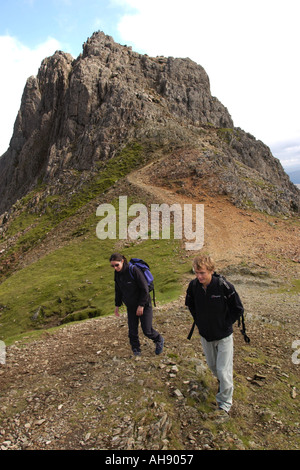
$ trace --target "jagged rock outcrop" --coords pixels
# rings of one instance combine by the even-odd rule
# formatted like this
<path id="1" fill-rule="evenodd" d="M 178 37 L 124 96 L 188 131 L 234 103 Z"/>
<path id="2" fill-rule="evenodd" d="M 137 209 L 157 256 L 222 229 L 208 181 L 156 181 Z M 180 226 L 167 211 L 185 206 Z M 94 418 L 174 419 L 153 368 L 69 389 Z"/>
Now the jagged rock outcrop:
<path id="1" fill-rule="evenodd" d="M 94 170 L 99 161 L 107 160 L 116 154 L 131 137 L 137 139 L 150 132 L 163 133 L 166 141 L 177 133 L 182 137 L 187 129 L 206 125 L 214 129 L 224 129 L 228 155 L 232 150 L 242 164 L 260 171 L 263 176 L 280 187 L 280 193 L 284 195 L 284 203 L 277 205 L 279 211 L 299 210 L 299 192 L 290 182 L 278 161 L 274 159 L 268 147 L 240 130 L 237 136 L 231 117 L 227 110 L 210 92 L 209 78 L 203 68 L 189 59 L 157 57 L 153 58 L 133 52 L 130 48 L 118 44 L 101 32 L 97 32 L 83 45 L 83 53 L 75 60 L 68 54 L 59 51 L 42 62 L 37 77 L 30 77 L 26 84 L 9 149 L 0 159 L 0 214 L 9 209 L 16 201 L 41 182 L 50 184 L 68 170 L 89 171 Z M 186 137 L 189 147 L 194 144 Z"/>

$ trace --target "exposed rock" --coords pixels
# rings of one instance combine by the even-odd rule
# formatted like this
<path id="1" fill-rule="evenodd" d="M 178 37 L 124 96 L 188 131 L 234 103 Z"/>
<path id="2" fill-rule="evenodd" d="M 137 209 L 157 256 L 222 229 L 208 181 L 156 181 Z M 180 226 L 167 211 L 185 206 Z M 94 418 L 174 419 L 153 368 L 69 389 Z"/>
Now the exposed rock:
<path id="1" fill-rule="evenodd" d="M 196 167 L 203 178 L 221 168 L 224 162 L 223 191 L 233 195 L 233 199 L 238 202 L 249 199 L 258 207 L 275 212 L 299 211 L 299 191 L 290 182 L 278 161 L 274 159 L 267 147 L 245 132 L 234 128 L 232 120 L 226 108 L 210 92 L 209 78 L 202 67 L 189 59 L 157 57 L 153 58 L 133 52 L 130 48 L 118 44 L 101 32 L 97 32 L 83 45 L 83 53 L 75 60 L 68 54 L 58 51 L 52 56 L 43 60 L 37 76 L 27 80 L 9 149 L 0 159 L 0 213 L 7 211 L 19 199 L 43 181 L 49 188 L 60 181 L 62 194 L 79 182 L 83 172 L 96 171 L 100 162 L 111 158 L 131 139 L 139 140 L 151 137 L 158 146 L 161 142 L 170 147 L 172 142 L 187 147 L 195 146 L 195 133 L 205 125 L 214 132 L 212 139 L 218 136 L 219 154 L 209 168 L 201 164 Z M 264 182 L 246 181 L 248 168 L 258 171 Z M 261 186 L 270 184 L 273 188 L 269 200 L 262 204 L 266 191 L 262 193 Z M 199 174 L 197 184 L 202 184 Z M 242 164 L 237 166 L 236 160 Z"/>
<path id="2" fill-rule="evenodd" d="M 233 409 L 225 421 L 216 416 L 215 396 L 218 383 L 207 368 L 199 367 L 205 362 L 198 333 L 187 345 L 186 335 L 193 319 L 185 308 L 180 308 L 184 298 L 155 310 L 154 322 L 160 326 L 166 339 L 164 354 L 158 357 L 154 355 L 152 341 L 143 340 L 143 353 L 137 362 L 132 358 L 127 335 L 123 328 L 116 328 L 116 318 L 105 317 L 67 326 L 26 344 L 17 342 L 9 346 L 6 365 L 0 365 L 1 400 L 0 405 L 0 450 L 167 450 L 238 449 L 293 450 L 299 448 L 299 427 L 296 386 L 299 382 L 299 370 L 291 361 L 289 348 L 285 351 L 286 343 L 290 344 L 300 320 L 292 315 L 294 305 L 288 294 L 268 292 L 264 287 L 249 286 L 246 277 L 239 289 L 246 301 L 247 309 L 253 316 L 251 321 L 247 320 L 251 333 L 252 347 L 246 346 L 236 327 L 234 332 L 235 340 L 234 378 L 235 384 Z M 263 303 L 267 314 L 293 318 L 293 324 L 288 328 L 274 327 L 267 331 L 268 342 L 262 338 L 263 327 L 257 307 Z M 283 311 L 273 308 L 284 296 L 288 300 Z M 266 385 L 260 388 L 252 384 L 253 379 Z M 176 377 L 170 378 L 170 370 L 177 371 Z M 164 320 L 169 317 L 173 320 L 167 324 Z M 126 315 L 120 319 L 126 324 Z M 257 362 L 258 355 L 265 360 Z M 267 349 L 276 342 L 273 350 Z M 273 403 L 283 403 L 278 407 Z"/>

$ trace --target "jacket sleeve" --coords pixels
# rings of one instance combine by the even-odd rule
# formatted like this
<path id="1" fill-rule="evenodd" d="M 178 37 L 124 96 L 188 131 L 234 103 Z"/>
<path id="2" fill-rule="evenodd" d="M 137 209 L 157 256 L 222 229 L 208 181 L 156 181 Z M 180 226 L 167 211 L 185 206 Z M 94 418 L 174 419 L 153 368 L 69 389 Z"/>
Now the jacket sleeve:
<path id="1" fill-rule="evenodd" d="M 144 307 L 150 301 L 148 285 L 144 275 L 140 269 L 135 266 L 133 266 L 133 275 L 138 287 L 139 294 L 138 301 L 138 305 Z"/>
<path id="2" fill-rule="evenodd" d="M 244 308 L 242 304 L 241 300 L 233 285 L 231 283 L 227 282 L 229 289 L 226 289 L 226 294 L 227 304 L 229 312 L 229 315 L 232 322 L 233 323 L 239 319 L 244 312 Z"/>
<path id="3" fill-rule="evenodd" d="M 186 293 L 185 304 L 189 309 L 190 313 L 192 314 L 193 318 L 195 318 L 196 312 L 194 295 L 193 288 L 193 281 L 191 281 L 189 285 Z"/>
<path id="4" fill-rule="evenodd" d="M 120 307 L 122 304 L 123 303 L 122 298 L 122 293 L 120 288 L 117 282 L 116 275 L 115 276 L 115 305 L 116 307 Z"/>

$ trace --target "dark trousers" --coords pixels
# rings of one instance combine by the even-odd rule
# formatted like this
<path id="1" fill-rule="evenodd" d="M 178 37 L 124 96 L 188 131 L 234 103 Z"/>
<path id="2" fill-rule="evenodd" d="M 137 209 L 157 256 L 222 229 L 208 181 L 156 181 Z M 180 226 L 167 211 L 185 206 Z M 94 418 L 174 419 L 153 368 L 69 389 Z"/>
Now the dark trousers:
<path id="1" fill-rule="evenodd" d="M 133 351 L 134 350 L 140 351 L 140 343 L 138 334 L 139 320 L 141 323 L 142 330 L 145 336 L 152 340 L 156 343 L 161 340 L 161 335 L 157 331 L 153 329 L 152 325 L 153 313 L 151 304 L 145 306 L 144 309 L 143 315 L 139 317 L 136 314 L 136 308 L 127 308 L 128 320 L 128 326 L 129 330 L 128 334 L 130 343 Z"/>

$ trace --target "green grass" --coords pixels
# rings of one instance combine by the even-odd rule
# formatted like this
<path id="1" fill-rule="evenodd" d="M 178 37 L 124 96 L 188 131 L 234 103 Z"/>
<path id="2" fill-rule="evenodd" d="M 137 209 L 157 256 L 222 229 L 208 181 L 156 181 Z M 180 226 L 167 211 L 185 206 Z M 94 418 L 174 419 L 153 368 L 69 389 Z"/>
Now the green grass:
<path id="1" fill-rule="evenodd" d="M 300 279 L 293 279 L 290 283 L 286 285 L 281 287 L 282 288 L 277 289 L 277 292 L 282 293 L 288 292 L 291 294 L 295 294 L 299 295 L 300 291 Z"/>
<path id="2" fill-rule="evenodd" d="M 13 341 L 16 336 L 33 330 L 53 327 L 65 322 L 81 320 L 101 315 L 108 315 L 114 312 L 114 290 L 113 271 L 108 260 L 110 253 L 115 252 L 115 240 L 99 240 L 94 232 L 87 236 L 76 238 L 67 246 L 60 248 L 31 265 L 15 273 L 0 285 L 0 297 L 3 308 L 0 318 L 0 339 L 8 343 Z M 132 244 L 121 251 L 129 259 L 133 257 L 141 257 L 148 261 L 155 278 L 155 294 L 157 303 L 164 303 L 176 298 L 181 291 L 180 280 L 182 275 L 190 269 L 190 263 L 186 261 L 181 261 L 182 252 L 178 243 L 173 240 L 149 240 L 137 244 Z"/>
<path id="3" fill-rule="evenodd" d="M 26 252 L 43 240 L 46 234 L 67 218 L 75 215 L 79 209 L 95 198 L 97 195 L 102 194 L 109 189 L 112 185 L 131 171 L 144 163 L 146 159 L 145 152 L 141 144 L 135 142 L 131 142 L 116 156 L 106 162 L 99 162 L 98 169 L 98 173 L 70 198 L 68 194 L 48 196 L 46 199 L 42 199 L 37 208 L 37 213 L 32 213 L 27 207 L 28 203 L 35 198 L 42 186 L 37 188 L 19 201 L 17 205 L 21 212 L 11 223 L 6 234 L 7 238 L 12 237 L 21 231 L 23 232 L 13 247 L 4 254 L 6 258 L 17 252 L 22 253 Z"/>
<path id="4" fill-rule="evenodd" d="M 99 220 L 95 214 L 84 220 L 80 217 L 69 244 L 41 258 L 33 264 L 13 273 L 2 271 L 3 281 L 0 285 L 0 338 L 8 344 L 23 335 L 36 335 L 36 331 L 57 326 L 67 322 L 81 320 L 114 313 L 114 291 L 113 272 L 108 261 L 111 252 L 117 251 L 115 244 L 117 240 L 99 240 L 96 235 L 96 227 Z M 148 149 L 136 142 L 130 142 L 118 155 L 107 162 L 99 162 L 99 171 L 92 180 L 71 197 L 61 195 L 49 196 L 46 201 L 41 198 L 39 210 L 47 208 L 43 212 L 31 213 L 29 208 L 38 191 L 30 193 L 18 202 L 19 215 L 11 221 L 5 237 L 10 238 L 18 234 L 15 244 L 2 257 L 3 264 L 12 257 L 18 256 L 41 243 L 47 233 L 51 235 L 51 231 L 61 222 L 73 216 L 89 202 L 103 193 L 132 170 L 145 163 L 152 156 Z M 144 258 L 149 263 L 155 279 L 155 295 L 158 303 L 164 303 L 174 299 L 181 293 L 181 276 L 190 269 L 190 262 L 178 241 L 174 241 L 171 236 L 171 240 L 148 240 L 126 243 L 122 252 L 127 258 L 134 257 Z M 133 202 L 147 203 L 145 201 L 132 201 L 128 196 L 128 207 Z M 118 201 L 113 201 L 117 211 Z"/>

